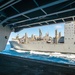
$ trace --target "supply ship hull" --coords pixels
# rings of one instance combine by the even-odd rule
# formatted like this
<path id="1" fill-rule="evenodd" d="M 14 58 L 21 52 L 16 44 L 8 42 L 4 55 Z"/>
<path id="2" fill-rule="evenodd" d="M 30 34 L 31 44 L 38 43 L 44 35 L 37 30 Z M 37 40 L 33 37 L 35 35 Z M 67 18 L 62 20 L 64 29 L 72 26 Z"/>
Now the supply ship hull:
<path id="1" fill-rule="evenodd" d="M 27 44 L 20 44 L 16 41 L 10 41 L 11 47 L 18 50 L 23 50 L 30 51 L 34 51 L 47 52 L 55 52 L 68 53 L 75 53 L 75 45 L 67 44 L 49 44 L 42 42 L 35 42 Z"/>
<path id="2" fill-rule="evenodd" d="M 68 22 L 70 23 L 66 23 L 64 29 L 64 36 L 61 36 L 61 32 L 59 32 L 59 35 L 56 29 L 55 32 L 55 37 L 51 38 L 53 37 L 49 36 L 49 35 L 47 32 L 45 36 L 42 36 L 42 32 L 39 28 L 39 37 L 33 36 L 33 35 L 30 37 L 29 38 L 25 32 L 25 36 L 24 36 L 21 38 L 20 39 L 18 35 L 15 39 L 14 39 L 11 41 L 10 42 L 11 47 L 15 49 L 27 50 L 38 51 L 51 52 L 55 52 L 70 53 L 75 53 L 75 22 Z"/>

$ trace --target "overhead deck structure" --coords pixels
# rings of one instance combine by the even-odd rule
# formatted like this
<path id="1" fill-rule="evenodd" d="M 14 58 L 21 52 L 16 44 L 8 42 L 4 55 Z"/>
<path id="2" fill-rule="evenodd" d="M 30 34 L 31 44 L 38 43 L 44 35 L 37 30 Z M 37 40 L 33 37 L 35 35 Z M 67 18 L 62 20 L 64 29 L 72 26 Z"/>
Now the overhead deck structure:
<path id="1" fill-rule="evenodd" d="M 9 36 L 11 32 L 12 31 L 17 32 L 23 29 L 24 28 L 29 28 L 39 26 L 49 25 L 63 22 L 70 21 L 74 21 L 75 19 L 75 0 L 0 0 L 0 41 L 3 43 L 0 43 L 1 44 L 0 46 L 0 50 L 3 50 L 8 40 Z"/>
<path id="2" fill-rule="evenodd" d="M 40 26 L 49 25 L 53 24 L 60 23 L 68 21 L 74 21 L 75 19 L 75 0 L 0 0 L 0 51 L 2 51 L 5 47 L 11 32 L 13 32 L 11 31 L 17 32 L 23 29 L 24 28 L 28 28 Z M 31 59 L 31 60 L 29 59 L 21 58 L 8 55 L 0 54 L 0 74 L 3 75 L 8 75 L 6 74 L 11 75 L 11 74 L 14 75 L 19 75 L 23 74 L 32 75 L 51 75 L 49 74 L 58 75 L 75 75 L 74 69 L 75 71 L 75 67 L 74 65 L 64 64 L 58 64 L 42 61 L 44 62 L 40 61 L 36 61 Z M 14 64 L 14 65 L 11 64 L 15 63 Z"/>
<path id="3" fill-rule="evenodd" d="M 58 23 L 69 21 L 73 21 L 75 18 L 75 0 L 0 0 L 0 25 L 3 25 L 5 28 L 5 26 L 9 26 L 10 28 L 16 32 L 17 32 L 22 29 L 25 28 L 29 28 L 33 27 L 46 25 Z"/>

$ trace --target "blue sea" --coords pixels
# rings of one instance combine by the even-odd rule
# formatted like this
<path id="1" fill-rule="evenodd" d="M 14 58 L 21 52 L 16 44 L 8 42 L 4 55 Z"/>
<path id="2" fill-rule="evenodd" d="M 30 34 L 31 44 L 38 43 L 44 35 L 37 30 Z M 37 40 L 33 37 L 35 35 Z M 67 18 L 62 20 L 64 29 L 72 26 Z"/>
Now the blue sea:
<path id="1" fill-rule="evenodd" d="M 71 64 L 75 65 L 75 54 L 67 54 L 55 53 L 57 52 L 53 53 L 49 53 L 41 52 L 31 51 L 27 51 L 17 50 L 11 49 L 10 45 L 7 45 L 5 49 L 6 50 L 4 50 L 1 52 L 0 53 L 4 54 L 8 54 L 9 55 L 22 57 L 27 58 L 40 60 L 44 61 L 42 60 L 46 61 L 50 61 L 54 62 L 67 64 Z"/>

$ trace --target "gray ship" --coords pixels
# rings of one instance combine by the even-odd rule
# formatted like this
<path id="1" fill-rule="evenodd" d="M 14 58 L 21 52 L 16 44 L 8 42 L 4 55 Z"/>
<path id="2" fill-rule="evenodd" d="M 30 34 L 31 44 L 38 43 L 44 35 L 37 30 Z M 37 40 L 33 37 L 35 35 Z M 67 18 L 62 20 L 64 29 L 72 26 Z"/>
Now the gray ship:
<path id="1" fill-rule="evenodd" d="M 40 28 L 39 31 L 39 36 L 31 35 L 31 37 L 28 37 L 26 32 L 25 35 L 21 38 L 20 39 L 18 35 L 17 34 L 16 38 L 12 38 L 12 41 L 10 41 L 10 44 L 12 48 L 20 50 L 36 51 L 47 52 L 54 52 L 69 53 L 75 53 L 75 22 L 68 22 L 70 23 L 65 23 L 64 30 L 64 36 L 61 36 L 61 32 L 57 33 L 59 32 L 56 30 L 55 31 L 55 37 L 51 38 L 53 37 L 49 36 L 49 35 L 47 32 L 45 36 L 42 36 L 42 32 Z"/>

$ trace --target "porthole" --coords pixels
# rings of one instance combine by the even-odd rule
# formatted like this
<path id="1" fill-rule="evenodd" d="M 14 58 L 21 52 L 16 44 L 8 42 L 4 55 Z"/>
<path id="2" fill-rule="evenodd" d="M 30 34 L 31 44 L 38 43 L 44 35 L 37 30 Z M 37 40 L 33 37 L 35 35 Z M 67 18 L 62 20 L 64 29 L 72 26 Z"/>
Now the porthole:
<path id="1" fill-rule="evenodd" d="M 6 37 L 5 35 L 5 39 L 8 39 L 7 35 Z"/>

